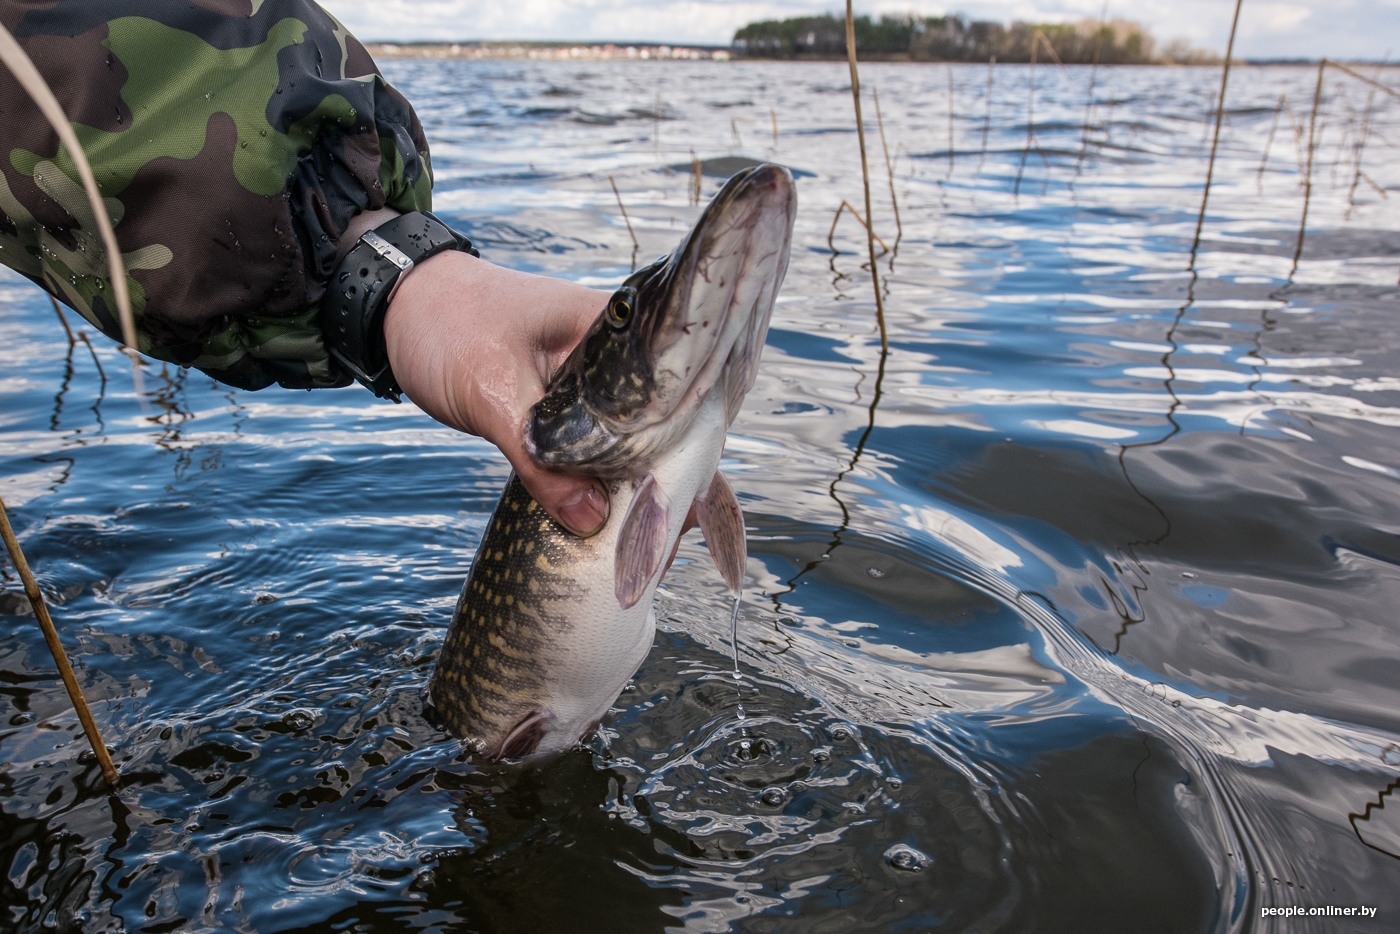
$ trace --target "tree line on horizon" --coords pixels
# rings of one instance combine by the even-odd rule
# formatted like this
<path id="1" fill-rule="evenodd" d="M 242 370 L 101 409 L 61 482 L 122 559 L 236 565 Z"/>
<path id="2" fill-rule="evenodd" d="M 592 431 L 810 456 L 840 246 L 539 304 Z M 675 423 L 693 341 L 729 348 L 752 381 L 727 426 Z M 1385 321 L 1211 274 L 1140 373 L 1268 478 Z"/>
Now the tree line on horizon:
<path id="1" fill-rule="evenodd" d="M 970 21 L 958 15 L 923 17 L 911 14 L 881 17 L 877 23 L 869 15 L 854 18 L 857 55 L 912 61 L 987 61 L 993 57 L 1000 63 L 1026 63 L 1032 60 L 1046 61 L 1056 57 L 1064 64 L 1212 64 L 1221 61 L 1218 55 L 1191 48 L 1185 40 L 1174 40 L 1158 50 L 1156 41 L 1140 23 L 1123 20 L 1083 20 L 1077 23 L 1045 23 Z M 826 59 L 847 57 L 845 18 L 825 14 L 749 23 L 735 32 L 732 51 L 743 57 L 781 59 Z M 1053 57 L 1047 54 L 1046 44 L 1055 51 Z"/>

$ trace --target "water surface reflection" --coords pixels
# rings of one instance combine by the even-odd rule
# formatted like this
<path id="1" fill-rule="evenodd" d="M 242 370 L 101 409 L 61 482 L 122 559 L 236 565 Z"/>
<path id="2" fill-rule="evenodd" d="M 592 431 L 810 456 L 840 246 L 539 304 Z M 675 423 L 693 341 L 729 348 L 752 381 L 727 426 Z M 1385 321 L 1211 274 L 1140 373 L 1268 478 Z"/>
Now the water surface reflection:
<path id="1" fill-rule="evenodd" d="M 615 178 L 645 258 L 666 251 L 695 217 L 689 152 L 715 169 L 701 184 L 713 194 L 724 156 L 779 160 L 802 171 L 795 253 L 758 379 L 730 438 L 725 464 L 751 526 L 740 682 L 729 677 L 727 600 L 701 543 L 688 540 L 657 601 L 662 630 L 646 663 L 588 747 L 539 766 L 483 769 L 424 712 L 423 691 L 472 554 L 507 472 L 493 448 L 360 391 L 234 393 L 190 372 L 149 369 L 142 400 L 113 347 L 77 348 L 36 290 L 11 275 L 0 287 L 0 486 L 129 788 L 108 796 L 8 568 L 0 598 L 0 889 L 18 930 L 537 930 L 597 926 L 633 930 L 1377 930 L 1400 911 L 1400 635 L 1390 610 L 1400 592 L 1400 467 L 1390 430 L 1400 426 L 1399 226 L 1377 190 L 1400 186 L 1387 146 L 1400 112 L 1389 98 L 1372 101 L 1359 164 L 1361 87 L 1329 76 L 1304 249 L 1295 268 L 1301 165 L 1280 99 L 1310 100 L 1313 70 L 1245 67 L 1234 74 L 1209 209 L 1190 270 L 1215 70 L 1119 68 L 1037 72 L 1034 126 L 1026 126 L 1027 68 L 872 65 L 900 208 L 899 242 L 880 260 L 892 351 L 882 357 L 858 225 L 831 217 L 859 188 L 844 65 L 389 62 L 388 75 L 419 106 L 438 170 L 436 206 L 497 261 L 609 288 L 632 268 L 632 245 L 607 177 Z M 1260 918 L 1264 906 L 1376 905 L 1380 921 Z M 874 211 L 881 236 L 897 231 L 885 198 Z"/>

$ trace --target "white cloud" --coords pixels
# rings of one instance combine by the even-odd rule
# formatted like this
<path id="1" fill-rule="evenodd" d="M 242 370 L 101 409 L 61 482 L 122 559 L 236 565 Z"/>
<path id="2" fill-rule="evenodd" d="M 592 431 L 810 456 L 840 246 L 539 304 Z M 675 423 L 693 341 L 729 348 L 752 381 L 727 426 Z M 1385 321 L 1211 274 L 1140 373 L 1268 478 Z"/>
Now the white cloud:
<path id="1" fill-rule="evenodd" d="M 599 42 L 611 40 L 709 44 L 727 44 L 737 28 L 750 21 L 838 11 L 844 4 L 814 0 L 516 0 L 510 3 L 487 3 L 471 0 L 323 0 L 324 4 L 363 40 L 508 39 Z M 1235 54 L 1248 57 L 1378 58 L 1400 50 L 1400 3 L 1395 0 L 1253 0 L 1243 5 Z M 1180 36 L 1203 48 L 1224 52 L 1234 5 L 1227 0 L 1109 0 L 1107 16 L 1142 21 L 1162 43 Z M 874 0 L 856 5 L 860 13 L 939 15 L 954 10 L 975 19 L 1045 21 L 1071 21 L 1099 17 L 1103 0 Z"/>
<path id="2" fill-rule="evenodd" d="M 1296 29 L 1313 14 L 1307 6 L 1296 3 L 1256 3 L 1250 7 L 1249 33 L 1285 34 Z"/>

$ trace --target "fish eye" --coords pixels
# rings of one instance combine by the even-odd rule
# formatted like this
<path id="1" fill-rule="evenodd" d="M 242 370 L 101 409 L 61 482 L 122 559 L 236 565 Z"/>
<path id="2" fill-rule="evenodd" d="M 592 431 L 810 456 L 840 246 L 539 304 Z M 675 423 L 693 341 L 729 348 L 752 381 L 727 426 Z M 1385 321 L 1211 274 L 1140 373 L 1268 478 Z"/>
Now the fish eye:
<path id="1" fill-rule="evenodd" d="M 629 324 L 634 312 L 635 292 L 631 289 L 623 289 L 616 293 L 610 301 L 607 312 L 607 317 L 609 324 L 618 329 L 624 328 Z"/>

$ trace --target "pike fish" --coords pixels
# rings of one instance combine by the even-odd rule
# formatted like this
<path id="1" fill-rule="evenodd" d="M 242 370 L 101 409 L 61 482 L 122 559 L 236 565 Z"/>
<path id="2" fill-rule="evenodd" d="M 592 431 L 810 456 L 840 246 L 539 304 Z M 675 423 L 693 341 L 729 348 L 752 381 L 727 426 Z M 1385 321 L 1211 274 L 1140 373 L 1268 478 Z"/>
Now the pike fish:
<path id="1" fill-rule="evenodd" d="M 792 176 L 781 166 L 761 165 L 732 176 L 674 252 L 628 277 L 548 384 L 525 424 L 527 449 L 538 463 L 604 478 L 611 500 L 610 518 L 597 535 L 581 539 L 554 522 L 512 473 L 490 521 L 458 603 L 430 685 L 430 697 L 448 729 L 494 760 L 563 752 L 591 733 L 649 652 L 654 635 L 653 595 L 693 503 L 710 552 L 731 592 L 738 594 L 747 560 L 743 516 L 735 495 L 718 468 L 728 428 L 753 384 L 774 301 L 788 263 L 796 197 Z"/>

